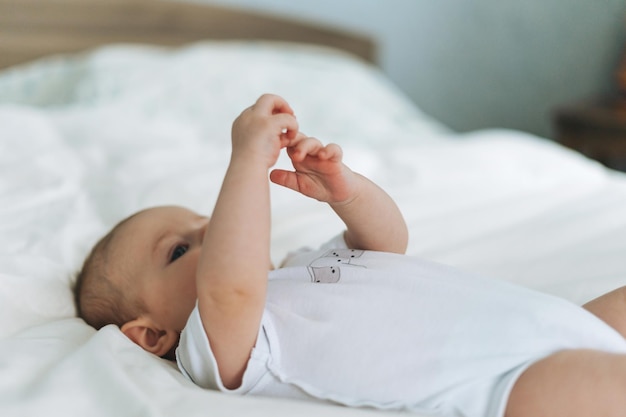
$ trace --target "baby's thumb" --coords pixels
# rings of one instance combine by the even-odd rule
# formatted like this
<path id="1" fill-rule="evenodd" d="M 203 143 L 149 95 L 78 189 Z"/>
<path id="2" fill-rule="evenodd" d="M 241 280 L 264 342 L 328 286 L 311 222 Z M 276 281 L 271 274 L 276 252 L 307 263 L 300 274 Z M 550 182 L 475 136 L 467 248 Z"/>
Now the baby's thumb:
<path id="1" fill-rule="evenodd" d="M 291 171 L 280 169 L 275 169 L 270 172 L 270 180 L 274 183 L 296 191 L 299 191 L 298 183 L 296 173 Z"/>

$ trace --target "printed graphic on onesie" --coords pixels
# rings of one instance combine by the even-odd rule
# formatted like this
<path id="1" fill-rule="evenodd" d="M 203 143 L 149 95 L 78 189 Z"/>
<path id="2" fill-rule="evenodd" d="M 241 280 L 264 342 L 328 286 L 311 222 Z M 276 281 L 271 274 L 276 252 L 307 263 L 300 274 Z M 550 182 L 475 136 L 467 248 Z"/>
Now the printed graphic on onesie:
<path id="1" fill-rule="evenodd" d="M 341 275 L 341 269 L 338 265 L 348 265 L 362 267 L 366 266 L 355 264 L 353 262 L 362 256 L 364 252 L 363 250 L 348 249 L 332 249 L 313 261 L 308 266 L 308 270 L 311 276 L 311 281 L 314 283 L 335 283 L 339 282 Z"/>

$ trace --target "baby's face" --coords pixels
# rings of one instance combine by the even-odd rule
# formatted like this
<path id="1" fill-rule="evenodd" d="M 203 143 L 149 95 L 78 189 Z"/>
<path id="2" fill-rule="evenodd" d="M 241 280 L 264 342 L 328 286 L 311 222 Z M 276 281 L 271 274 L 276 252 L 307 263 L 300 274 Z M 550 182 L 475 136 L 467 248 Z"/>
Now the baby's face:
<path id="1" fill-rule="evenodd" d="M 144 303 L 152 320 L 162 329 L 182 330 L 195 305 L 196 297 L 196 271 L 208 218 L 181 207 L 169 206 L 148 209 L 131 218 L 119 233 L 114 249 L 114 256 L 120 260 L 121 276 L 128 280 L 127 285 Z"/>

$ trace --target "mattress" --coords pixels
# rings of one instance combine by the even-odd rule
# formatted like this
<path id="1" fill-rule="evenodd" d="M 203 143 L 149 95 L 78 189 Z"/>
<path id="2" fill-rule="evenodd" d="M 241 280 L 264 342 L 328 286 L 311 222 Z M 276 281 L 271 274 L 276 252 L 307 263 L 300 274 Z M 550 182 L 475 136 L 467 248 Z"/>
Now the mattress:
<path id="1" fill-rule="evenodd" d="M 424 113 L 374 67 L 345 54 L 320 47 L 263 42 L 203 42 L 172 50 L 136 45 L 114 45 L 79 54 L 50 57 L 0 72 L 0 405 L 1 416 L 65 415 L 244 415 L 260 416 L 305 415 L 352 416 L 389 413 L 293 401 L 233 397 L 203 390 L 186 381 L 172 364 L 142 351 L 111 325 L 97 332 L 75 316 L 71 287 L 75 274 L 94 242 L 118 221 L 141 208 L 163 204 L 181 205 L 210 214 L 230 155 L 230 128 L 234 118 L 264 92 L 279 94 L 289 101 L 305 134 L 343 146 L 346 164 L 380 184 L 397 201 L 411 231 L 408 253 L 498 279 L 516 283 L 582 303 L 626 282 L 626 177 L 546 139 L 517 131 L 495 129 L 458 134 Z M 290 249 L 321 244 L 343 227 L 328 207 L 272 185 L 272 259 L 277 264 Z M 290 162 L 283 155 L 277 165 L 286 168 Z"/>

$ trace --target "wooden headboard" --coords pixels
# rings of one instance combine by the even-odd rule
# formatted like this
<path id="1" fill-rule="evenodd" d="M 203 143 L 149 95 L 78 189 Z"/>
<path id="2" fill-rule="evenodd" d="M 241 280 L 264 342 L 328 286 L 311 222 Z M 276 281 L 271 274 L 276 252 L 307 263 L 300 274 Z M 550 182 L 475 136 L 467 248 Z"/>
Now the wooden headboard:
<path id="1" fill-rule="evenodd" d="M 290 41 L 330 46 L 345 50 L 371 62 L 375 61 L 375 46 L 372 40 L 362 35 L 257 13 L 208 5 L 168 0 L 0 0 L 0 69 L 47 55 L 80 51 L 106 44 L 124 42 L 174 46 L 201 40 L 252 39 Z"/>

